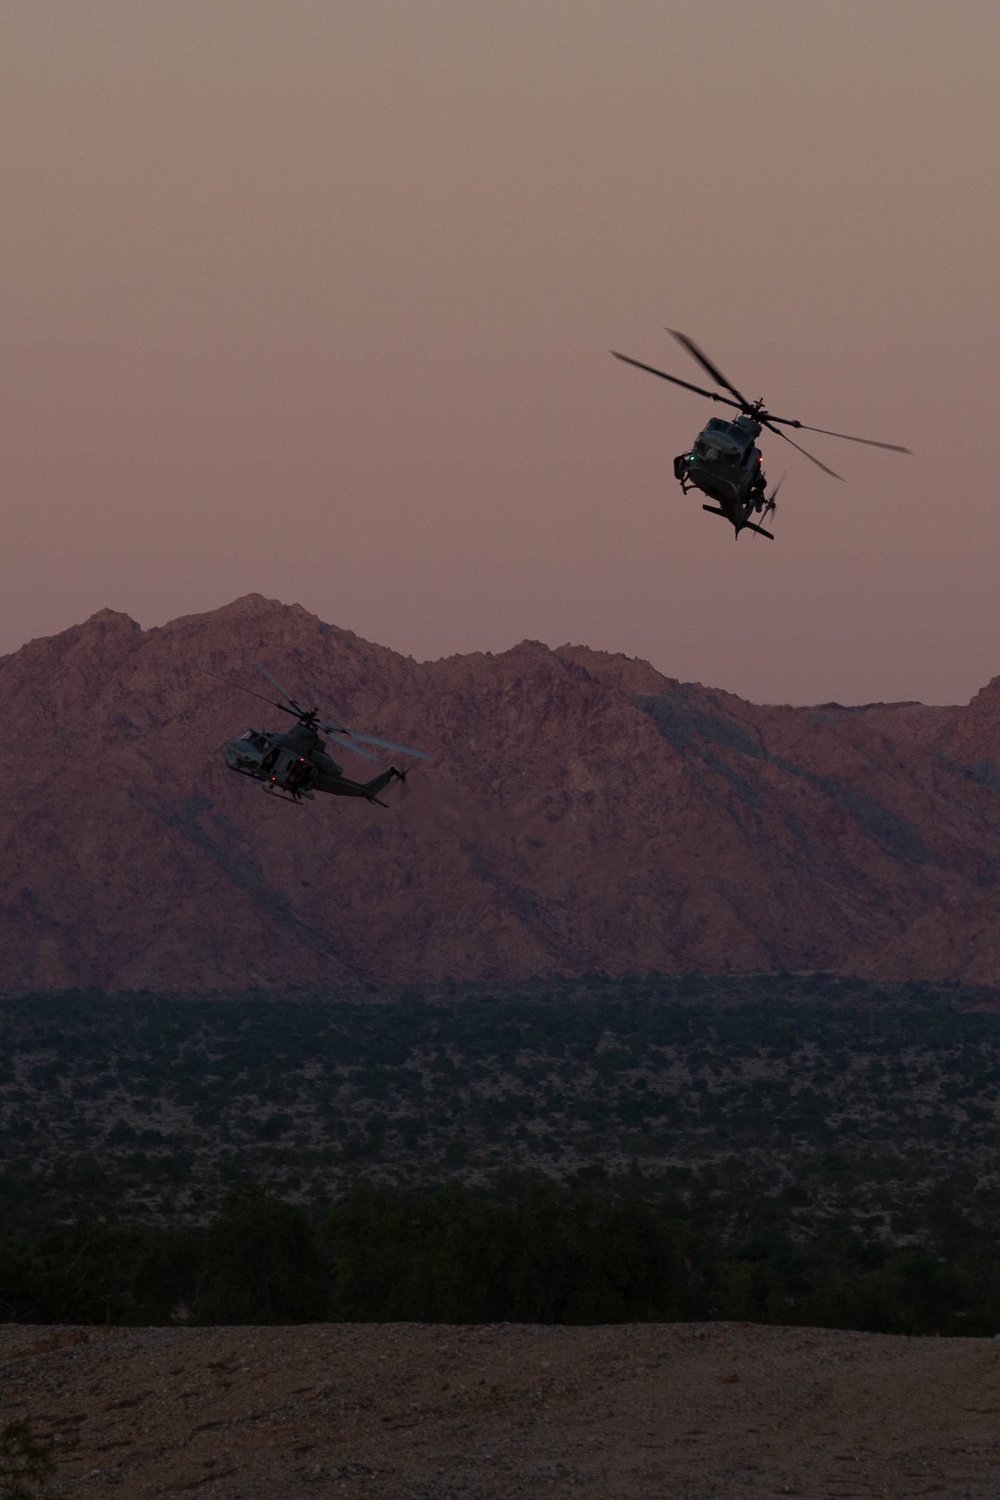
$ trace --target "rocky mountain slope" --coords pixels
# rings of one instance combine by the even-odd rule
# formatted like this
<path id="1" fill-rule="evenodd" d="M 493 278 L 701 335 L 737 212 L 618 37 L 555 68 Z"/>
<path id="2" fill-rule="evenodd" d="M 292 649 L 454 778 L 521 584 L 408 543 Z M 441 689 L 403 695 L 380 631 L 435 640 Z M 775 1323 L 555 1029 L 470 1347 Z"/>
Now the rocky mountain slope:
<path id="1" fill-rule="evenodd" d="M 419 663 L 323 623 L 306 611 L 255 596 L 148 631 L 112 611 L 0 660 L 0 705 L 7 743 L 8 792 L 0 808 L 0 988 L 6 994 L 80 987 L 198 991 L 608 972 L 827 969 L 876 978 L 1000 981 L 1000 677 L 962 709 L 902 705 L 766 707 L 662 676 L 646 663 L 583 649 L 525 642 L 511 651 Z M 411 777 L 412 794 L 387 810 L 337 798 L 291 807 L 227 771 L 219 747 L 248 724 L 276 727 L 278 713 L 193 669 L 200 664 L 266 692 L 250 661 L 261 660 L 293 691 L 341 708 L 353 726 L 428 749 L 435 761 Z M 348 775 L 375 770 L 357 760 Z"/>

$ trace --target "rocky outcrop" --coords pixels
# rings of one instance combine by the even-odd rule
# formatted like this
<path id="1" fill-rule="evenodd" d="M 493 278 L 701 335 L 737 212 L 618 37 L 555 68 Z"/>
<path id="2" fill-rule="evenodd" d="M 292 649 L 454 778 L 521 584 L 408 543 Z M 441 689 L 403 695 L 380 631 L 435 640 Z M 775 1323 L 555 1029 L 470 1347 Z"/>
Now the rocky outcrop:
<path id="1" fill-rule="evenodd" d="M 525 642 L 512 650 L 419 663 L 323 623 L 302 608 L 253 597 L 149 631 L 111 610 L 0 660 L 0 701 L 7 742 L 7 795 L 0 809 L 3 992 L 63 989 L 193 991 L 513 977 L 588 972 L 828 969 L 876 978 L 1000 981 L 1000 677 L 963 709 L 902 705 L 766 707 L 662 676 L 646 663 L 584 649 Z M 293 808 L 226 770 L 219 746 L 249 723 L 275 727 L 279 714 L 194 669 L 195 662 L 268 693 L 250 661 L 262 660 L 288 688 L 373 733 L 425 747 L 435 758 L 410 778 L 411 795 L 388 810 L 336 798 Z"/>

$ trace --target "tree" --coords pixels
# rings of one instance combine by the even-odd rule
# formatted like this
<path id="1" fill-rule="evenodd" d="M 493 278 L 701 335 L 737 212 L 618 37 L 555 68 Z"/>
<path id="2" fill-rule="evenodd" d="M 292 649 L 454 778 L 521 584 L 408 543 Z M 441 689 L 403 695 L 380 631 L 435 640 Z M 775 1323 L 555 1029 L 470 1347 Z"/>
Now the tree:
<path id="1" fill-rule="evenodd" d="M 259 1185 L 250 1183 L 233 1188 L 226 1196 L 206 1238 L 194 1307 L 194 1320 L 201 1323 L 248 1324 L 296 1323 L 323 1320 L 328 1314 L 327 1278 L 316 1236 L 304 1210 L 283 1201 Z"/>

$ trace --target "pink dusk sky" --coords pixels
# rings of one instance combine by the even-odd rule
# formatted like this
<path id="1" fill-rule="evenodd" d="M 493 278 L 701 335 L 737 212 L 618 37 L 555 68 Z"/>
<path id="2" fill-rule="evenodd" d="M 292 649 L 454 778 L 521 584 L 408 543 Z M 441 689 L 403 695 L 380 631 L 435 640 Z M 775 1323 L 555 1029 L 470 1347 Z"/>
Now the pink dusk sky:
<path id="1" fill-rule="evenodd" d="M 1000 669 L 1000 454 L 996 402 L 1000 354 L 1000 7 L 995 0 L 264 0 L 8 0 L 0 7 L 3 397 L 0 651 L 64 628 L 109 605 L 150 626 L 257 590 L 418 658 L 508 647 L 525 637 L 641 655 L 669 676 L 702 681 L 760 701 L 965 700 Z M 689 332 L 740 387 L 785 417 L 910 446 L 912 459 L 815 436 L 805 443 L 849 482 L 834 482 L 773 436 L 761 440 L 771 480 L 786 470 L 773 543 L 733 533 L 675 487 L 670 463 L 717 407 L 612 360 L 611 346 L 698 383 L 704 381 L 663 325 Z"/>

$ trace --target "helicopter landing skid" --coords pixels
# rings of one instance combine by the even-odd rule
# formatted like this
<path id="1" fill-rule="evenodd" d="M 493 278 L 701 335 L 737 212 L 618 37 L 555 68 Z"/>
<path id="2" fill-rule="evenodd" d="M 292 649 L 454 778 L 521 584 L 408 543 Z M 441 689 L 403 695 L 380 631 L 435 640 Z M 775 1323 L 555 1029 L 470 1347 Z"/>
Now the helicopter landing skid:
<path id="1" fill-rule="evenodd" d="M 304 796 L 314 801 L 313 795 L 310 791 L 290 792 L 278 789 L 276 785 L 265 783 L 263 789 L 268 795 L 276 797 L 280 800 L 285 800 L 300 806 Z"/>
<path id="2" fill-rule="evenodd" d="M 278 790 L 276 786 L 266 781 L 262 783 L 262 789 L 269 795 L 300 805 L 302 797 L 307 797 L 314 801 L 313 793 L 308 791 L 292 794 Z M 261 783 L 263 779 L 253 772 L 233 766 L 226 767 L 237 774 L 249 777 Z"/>
<path id="3" fill-rule="evenodd" d="M 744 529 L 749 529 L 769 539 L 774 540 L 773 534 L 757 524 L 747 520 L 734 527 L 736 536 Z M 734 524 L 725 511 L 706 505 L 701 506 L 706 512 L 720 516 Z"/>

